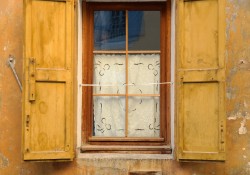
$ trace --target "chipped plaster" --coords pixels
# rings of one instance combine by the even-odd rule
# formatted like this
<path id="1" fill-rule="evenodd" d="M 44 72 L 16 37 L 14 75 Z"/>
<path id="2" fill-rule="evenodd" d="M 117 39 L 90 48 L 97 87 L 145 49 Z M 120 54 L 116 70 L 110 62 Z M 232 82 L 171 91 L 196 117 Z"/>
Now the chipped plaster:
<path id="1" fill-rule="evenodd" d="M 9 161 L 7 157 L 5 157 L 1 152 L 0 155 L 0 169 L 3 168 L 5 168 L 9 166 Z"/>

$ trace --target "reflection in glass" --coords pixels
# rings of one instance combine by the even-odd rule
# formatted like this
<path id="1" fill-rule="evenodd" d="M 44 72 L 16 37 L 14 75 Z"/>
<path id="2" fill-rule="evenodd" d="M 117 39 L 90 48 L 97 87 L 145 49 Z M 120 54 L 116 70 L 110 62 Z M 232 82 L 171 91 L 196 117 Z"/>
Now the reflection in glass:
<path id="1" fill-rule="evenodd" d="M 129 45 L 129 50 L 160 50 L 160 11 L 129 11 L 128 14 L 128 33 L 129 37 L 128 41 Z"/>
<path id="2" fill-rule="evenodd" d="M 97 50 L 125 50 L 126 27 L 126 20 L 125 11 L 95 11 L 94 14 L 94 49 Z"/>
<path id="3" fill-rule="evenodd" d="M 94 11 L 94 50 L 125 50 L 126 46 L 126 11 Z M 128 44 L 129 50 L 160 50 L 160 11 L 128 11 Z"/>

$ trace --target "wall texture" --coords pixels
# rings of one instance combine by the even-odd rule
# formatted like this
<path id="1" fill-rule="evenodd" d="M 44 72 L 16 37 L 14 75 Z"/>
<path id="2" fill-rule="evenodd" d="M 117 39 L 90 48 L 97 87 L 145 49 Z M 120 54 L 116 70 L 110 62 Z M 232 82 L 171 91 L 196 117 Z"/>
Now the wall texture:
<path id="1" fill-rule="evenodd" d="M 196 162 L 190 163 L 186 162 L 180 163 L 173 160 L 155 160 L 89 159 L 76 159 L 72 162 L 59 162 L 55 163 L 51 162 L 23 162 L 21 156 L 21 93 L 7 62 L 9 54 L 13 55 L 16 59 L 15 67 L 19 76 L 22 76 L 23 21 L 23 6 L 21 0 L 11 0 L 7 1 L 1 1 L 0 6 L 0 105 L 0 174 L 7 175 L 44 175 L 57 174 L 59 175 L 104 174 L 108 175 L 113 174 L 126 174 L 130 170 L 161 170 L 163 174 L 176 175 L 242 175 L 250 174 L 250 131 L 250 120 L 250 57 L 250 0 L 227 0 L 226 10 L 226 37 L 227 35 L 226 48 L 227 78 L 227 98 L 226 102 L 227 116 L 227 157 L 226 162 Z"/>

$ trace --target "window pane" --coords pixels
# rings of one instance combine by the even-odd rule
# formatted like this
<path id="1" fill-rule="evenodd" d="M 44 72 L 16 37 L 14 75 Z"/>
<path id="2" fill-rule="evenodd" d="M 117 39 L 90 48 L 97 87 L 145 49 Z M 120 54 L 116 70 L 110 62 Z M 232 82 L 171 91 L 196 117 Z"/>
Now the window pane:
<path id="1" fill-rule="evenodd" d="M 95 11 L 94 14 L 94 49 L 97 50 L 125 50 L 126 22 L 125 11 Z"/>
<path id="2" fill-rule="evenodd" d="M 125 75 L 126 77 L 125 68 L 125 55 L 120 55 L 116 54 L 110 55 L 112 54 L 96 54 L 94 57 L 94 84 L 103 85 L 103 86 L 94 87 L 94 93 L 97 94 L 125 94 L 125 86 L 123 86 L 126 82 Z M 108 86 L 110 85 L 115 85 L 113 86 Z"/>
<path id="3" fill-rule="evenodd" d="M 160 85 L 156 84 L 160 82 L 160 55 L 158 54 L 136 54 L 134 55 L 129 55 L 129 61 L 128 74 L 129 74 L 128 78 L 129 84 L 133 84 L 135 86 L 129 86 L 128 89 L 128 93 L 131 94 L 159 94 L 160 92 Z"/>
<path id="4" fill-rule="evenodd" d="M 129 50 L 160 50 L 160 11 L 129 11 L 128 18 L 128 22 Z"/>
<path id="5" fill-rule="evenodd" d="M 160 135 L 160 120 L 159 97 L 129 97 L 129 103 L 128 130 L 128 137 L 159 137 Z"/>
<path id="6" fill-rule="evenodd" d="M 93 136 L 114 137 L 124 137 L 125 135 L 125 97 L 94 97 L 94 121 Z"/>

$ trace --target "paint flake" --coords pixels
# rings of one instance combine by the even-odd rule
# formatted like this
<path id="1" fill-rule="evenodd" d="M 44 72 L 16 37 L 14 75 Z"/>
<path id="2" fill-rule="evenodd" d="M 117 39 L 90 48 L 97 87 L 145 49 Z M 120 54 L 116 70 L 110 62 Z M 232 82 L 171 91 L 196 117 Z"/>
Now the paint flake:
<path id="1" fill-rule="evenodd" d="M 242 119 L 244 120 L 240 122 L 242 123 L 240 123 L 241 125 L 239 129 L 239 134 L 242 135 L 247 133 L 247 128 L 245 127 L 246 119 Z"/>

